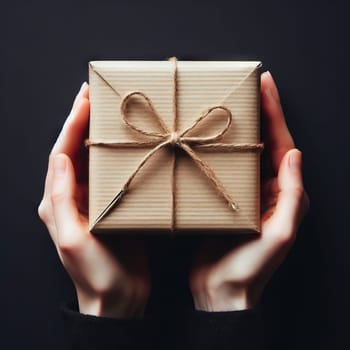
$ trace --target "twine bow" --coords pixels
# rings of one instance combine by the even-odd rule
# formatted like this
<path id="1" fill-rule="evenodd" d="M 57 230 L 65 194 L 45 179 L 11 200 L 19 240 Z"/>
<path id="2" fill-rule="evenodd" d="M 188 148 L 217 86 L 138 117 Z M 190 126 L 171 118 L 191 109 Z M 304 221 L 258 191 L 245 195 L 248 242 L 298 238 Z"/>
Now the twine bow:
<path id="1" fill-rule="evenodd" d="M 120 107 L 120 111 L 123 121 L 129 128 L 150 139 L 149 141 L 114 142 L 115 141 L 98 141 L 86 140 L 84 145 L 89 146 L 117 147 L 153 147 L 143 158 L 135 169 L 130 175 L 119 192 L 115 196 L 96 219 L 93 223 L 91 229 L 95 227 L 120 201 L 127 192 L 131 183 L 137 174 L 148 160 L 159 150 L 167 146 L 178 147 L 185 151 L 199 168 L 211 182 L 218 193 L 228 204 L 233 211 L 239 211 L 238 203 L 234 201 L 232 196 L 225 188 L 214 172 L 197 154 L 193 149 L 193 147 L 206 150 L 223 151 L 261 151 L 264 145 L 260 143 L 217 143 L 217 141 L 223 137 L 229 129 L 232 123 L 232 113 L 227 107 L 220 105 L 211 107 L 197 118 L 193 124 L 184 131 L 179 134 L 177 130 L 178 111 L 177 104 L 177 59 L 173 57 L 168 60 L 174 62 L 174 69 L 173 80 L 174 84 L 173 97 L 173 127 L 171 131 L 157 112 L 150 98 L 146 96 L 143 92 L 133 91 L 126 94 L 122 99 Z M 128 118 L 128 103 L 136 96 L 143 99 L 149 108 L 151 114 L 156 120 L 163 132 L 155 132 L 143 130 L 131 122 Z M 226 124 L 220 132 L 206 137 L 200 137 L 188 136 L 201 122 L 212 116 L 214 112 L 220 110 L 225 114 L 226 120 Z M 175 230 L 176 224 L 175 174 L 176 162 L 176 153 L 173 151 L 172 172 L 172 207 L 171 230 Z M 102 80 L 116 92 L 119 97 L 120 95 L 102 75 L 95 70 Z"/>

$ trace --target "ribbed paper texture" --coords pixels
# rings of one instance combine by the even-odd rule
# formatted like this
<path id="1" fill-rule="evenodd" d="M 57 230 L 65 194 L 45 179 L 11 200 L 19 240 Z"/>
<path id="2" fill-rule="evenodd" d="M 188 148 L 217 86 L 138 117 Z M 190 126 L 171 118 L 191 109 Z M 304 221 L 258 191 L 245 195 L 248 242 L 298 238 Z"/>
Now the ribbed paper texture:
<path id="1" fill-rule="evenodd" d="M 233 211 L 216 191 L 208 179 L 188 156 L 180 150 L 176 150 L 176 232 L 180 233 L 194 230 L 200 234 L 219 230 L 226 233 L 249 232 L 258 232 L 260 227 L 260 152 L 239 152 L 199 151 L 194 148 L 203 160 L 207 162 L 241 208 L 238 212 Z M 260 85 L 259 62 L 215 61 L 178 61 L 178 132 L 192 125 L 204 109 L 217 105 L 224 105 L 231 110 L 233 117 L 232 125 L 220 142 L 237 143 L 260 143 Z M 89 75 L 91 112 L 90 119 L 90 140 L 123 141 L 145 140 L 142 136 L 127 127 L 123 122 L 120 112 L 121 97 L 131 91 L 141 91 L 151 99 L 158 113 L 171 130 L 173 117 L 173 63 L 168 61 L 95 61 L 90 63 Z M 170 148 L 164 148 L 149 160 L 137 175 L 123 199 L 94 229 L 93 233 L 106 232 L 114 233 L 130 231 L 139 233 L 170 229 L 172 208 L 171 163 L 174 151 Z M 109 148 L 92 146 L 90 150 L 89 199 L 89 219 L 91 224 L 121 189 L 128 177 L 137 166 L 142 158 L 151 148 Z M 210 133 L 221 130 L 224 124 L 215 120 L 202 123 L 191 136 L 206 136 Z M 158 131 L 157 125 L 144 112 L 139 114 L 137 105 L 133 110 L 138 124 L 147 130 Z M 99 76 L 96 71 L 119 92 L 119 97 Z"/>

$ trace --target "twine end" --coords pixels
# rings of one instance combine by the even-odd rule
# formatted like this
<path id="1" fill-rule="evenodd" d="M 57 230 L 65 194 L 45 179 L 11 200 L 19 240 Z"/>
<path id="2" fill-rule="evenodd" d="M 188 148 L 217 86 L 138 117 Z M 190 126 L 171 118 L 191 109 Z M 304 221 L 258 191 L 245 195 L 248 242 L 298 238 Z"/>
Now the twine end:
<path id="1" fill-rule="evenodd" d="M 239 211 L 240 208 L 239 207 L 237 203 L 233 202 L 232 201 L 231 206 L 234 211 Z"/>
<path id="2" fill-rule="evenodd" d="M 126 190 L 125 185 L 124 188 L 121 190 L 120 191 L 108 205 L 96 219 L 93 223 L 91 227 L 92 228 L 94 228 L 105 216 L 109 214 L 109 213 L 120 201 L 123 195 L 125 194 Z M 90 230 L 91 232 L 91 229 Z"/>

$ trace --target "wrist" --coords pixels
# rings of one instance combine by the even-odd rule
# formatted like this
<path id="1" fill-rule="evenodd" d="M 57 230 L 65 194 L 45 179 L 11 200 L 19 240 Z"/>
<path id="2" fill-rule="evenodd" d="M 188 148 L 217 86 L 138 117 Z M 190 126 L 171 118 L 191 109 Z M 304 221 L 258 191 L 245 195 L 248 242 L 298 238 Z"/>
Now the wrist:
<path id="1" fill-rule="evenodd" d="M 134 296 L 122 297 L 116 293 L 116 294 L 105 293 L 90 295 L 77 289 L 77 295 L 79 307 L 79 312 L 85 314 L 101 317 L 120 318 L 138 318 L 143 316 L 148 298 L 146 297 Z"/>
<path id="2" fill-rule="evenodd" d="M 256 303 L 258 298 L 253 296 L 253 294 L 248 287 L 238 286 L 233 285 L 228 283 L 229 284 L 224 284 L 218 287 L 202 288 L 201 290 L 197 290 L 192 294 L 195 308 L 197 310 L 212 312 L 227 311 L 233 311 L 244 310 L 249 309 L 254 307 Z"/>

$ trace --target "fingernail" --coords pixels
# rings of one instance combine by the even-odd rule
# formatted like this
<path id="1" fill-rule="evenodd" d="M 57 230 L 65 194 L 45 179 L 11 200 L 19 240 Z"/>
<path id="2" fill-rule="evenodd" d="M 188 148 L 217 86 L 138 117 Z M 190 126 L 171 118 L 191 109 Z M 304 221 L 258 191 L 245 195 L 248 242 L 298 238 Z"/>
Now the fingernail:
<path id="1" fill-rule="evenodd" d="M 263 74 L 265 74 L 272 80 L 274 87 L 275 88 L 268 88 L 265 90 L 270 90 L 268 94 L 270 98 L 271 96 L 275 101 L 280 102 L 280 98 L 279 93 L 276 86 L 274 79 L 271 74 L 270 71 L 267 71 Z"/>
<path id="2" fill-rule="evenodd" d="M 295 171 L 300 169 L 301 163 L 301 158 L 302 156 L 300 151 L 298 150 L 294 150 L 296 151 L 291 152 L 289 156 L 288 163 L 289 166 L 291 170 Z"/>
<path id="3" fill-rule="evenodd" d="M 83 101 L 80 99 L 79 98 L 79 93 L 76 98 L 76 101 L 69 114 L 66 119 L 65 123 L 64 123 L 63 127 L 64 131 L 67 126 L 67 123 L 76 116 L 76 110 L 79 109 L 80 106 Z"/>
<path id="4" fill-rule="evenodd" d="M 87 81 L 84 81 L 81 86 L 76 96 L 76 99 L 78 99 L 82 93 L 87 83 L 85 82 Z"/>
<path id="5" fill-rule="evenodd" d="M 66 158 L 61 155 L 57 155 L 54 159 L 54 175 L 56 176 L 60 176 L 64 175 L 66 168 Z"/>
<path id="6" fill-rule="evenodd" d="M 88 82 L 84 81 L 81 86 L 79 91 L 78 95 L 82 92 L 87 83 Z"/>
<path id="7" fill-rule="evenodd" d="M 269 70 L 265 71 L 264 74 L 266 74 L 266 75 L 271 77 L 272 79 L 272 76 Z"/>

